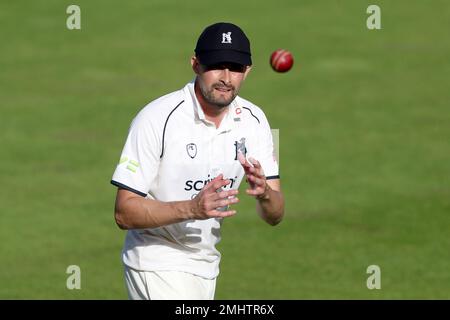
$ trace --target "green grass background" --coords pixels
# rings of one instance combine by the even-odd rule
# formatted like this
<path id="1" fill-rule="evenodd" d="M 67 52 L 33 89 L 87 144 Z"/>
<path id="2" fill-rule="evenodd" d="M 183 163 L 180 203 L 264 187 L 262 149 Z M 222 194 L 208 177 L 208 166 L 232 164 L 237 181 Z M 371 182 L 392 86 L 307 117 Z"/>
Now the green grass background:
<path id="1" fill-rule="evenodd" d="M 273 128 L 280 129 L 280 165 L 287 210 L 284 221 L 275 228 L 266 225 L 255 213 L 253 199 L 242 196 L 238 215 L 225 221 L 220 249 L 223 254 L 216 294 L 217 299 L 450 299 L 450 96 L 448 86 L 450 75 L 450 4 L 446 1 L 375 1 L 381 7 L 382 30 L 371 31 L 366 28 L 367 8 L 371 1 L 228 1 L 223 3 L 164 0 L 140 1 L 4 1 L 0 3 L 0 205 L 0 299 L 126 299 L 120 256 L 124 234 L 114 225 L 113 212 L 115 189 L 109 183 L 133 116 L 149 101 L 181 87 L 193 77 L 189 62 L 197 37 L 206 25 L 219 21 L 231 21 L 241 26 L 252 40 L 254 67 L 240 94 L 263 108 Z M 295 66 L 288 74 L 275 74 L 267 64 L 271 52 L 278 48 L 291 49 L 295 58 Z M 81 31 L 66 30 L 67 6 L 74 3 L 81 7 Z M 81 290 L 66 290 L 66 267 L 73 264 L 81 266 Z M 375 264 L 381 267 L 381 290 L 366 289 L 366 267 Z"/>

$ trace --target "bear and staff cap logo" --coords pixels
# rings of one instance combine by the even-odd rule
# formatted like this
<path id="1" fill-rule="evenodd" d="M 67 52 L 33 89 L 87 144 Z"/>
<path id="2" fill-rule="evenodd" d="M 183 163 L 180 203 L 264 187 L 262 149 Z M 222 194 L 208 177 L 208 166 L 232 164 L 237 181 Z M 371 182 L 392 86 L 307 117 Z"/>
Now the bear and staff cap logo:
<path id="1" fill-rule="evenodd" d="M 225 33 L 222 33 L 222 43 L 227 44 L 231 44 L 232 42 L 231 33 L 233 32 L 229 32 Z"/>
<path id="2" fill-rule="evenodd" d="M 196 156 L 197 152 L 197 147 L 194 143 L 190 143 L 186 145 L 186 149 L 188 154 L 192 159 Z"/>

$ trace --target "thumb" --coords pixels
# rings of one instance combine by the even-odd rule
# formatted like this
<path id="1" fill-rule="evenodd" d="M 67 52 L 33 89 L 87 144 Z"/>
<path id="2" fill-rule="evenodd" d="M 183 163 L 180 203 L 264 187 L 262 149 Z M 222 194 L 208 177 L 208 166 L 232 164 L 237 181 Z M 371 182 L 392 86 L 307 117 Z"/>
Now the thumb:
<path id="1" fill-rule="evenodd" d="M 242 152 L 239 151 L 237 156 L 240 163 L 244 168 L 247 167 L 252 167 L 252 163 L 251 165 L 247 160 L 245 156 Z"/>
<path id="2" fill-rule="evenodd" d="M 239 159 L 240 164 L 244 166 L 246 161 L 245 156 L 239 151 L 237 155 L 238 161 Z"/>
<path id="3" fill-rule="evenodd" d="M 212 188 L 212 187 L 215 183 L 215 182 L 219 181 L 223 179 L 223 174 L 220 174 L 215 177 L 215 178 L 208 182 L 209 183 L 205 186 L 204 190 L 207 190 Z"/>
<path id="4" fill-rule="evenodd" d="M 247 160 L 245 156 L 240 152 L 238 152 L 238 159 L 246 174 L 250 173 L 249 172 L 250 167 L 252 167 L 252 166 Z"/>

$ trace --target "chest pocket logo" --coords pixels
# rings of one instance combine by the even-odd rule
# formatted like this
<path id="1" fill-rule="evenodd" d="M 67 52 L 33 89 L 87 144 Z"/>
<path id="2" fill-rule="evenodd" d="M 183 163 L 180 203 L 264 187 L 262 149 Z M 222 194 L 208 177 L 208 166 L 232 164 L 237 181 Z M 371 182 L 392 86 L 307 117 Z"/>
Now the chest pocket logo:
<path id="1" fill-rule="evenodd" d="M 186 149 L 188 154 L 192 159 L 195 158 L 195 157 L 197 153 L 197 147 L 194 143 L 190 143 L 186 145 Z"/>

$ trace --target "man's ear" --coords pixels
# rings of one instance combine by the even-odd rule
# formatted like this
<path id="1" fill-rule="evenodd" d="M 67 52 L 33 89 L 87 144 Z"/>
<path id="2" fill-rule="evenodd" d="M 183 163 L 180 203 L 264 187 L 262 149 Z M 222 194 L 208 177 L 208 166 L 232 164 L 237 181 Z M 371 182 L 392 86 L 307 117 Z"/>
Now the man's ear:
<path id="1" fill-rule="evenodd" d="M 194 72 L 198 75 L 200 72 L 200 64 L 196 56 L 192 56 L 191 59 L 191 65 Z"/>
<path id="2" fill-rule="evenodd" d="M 245 71 L 244 74 L 243 80 L 245 80 L 248 74 L 250 73 L 252 66 L 247 66 Z"/>

